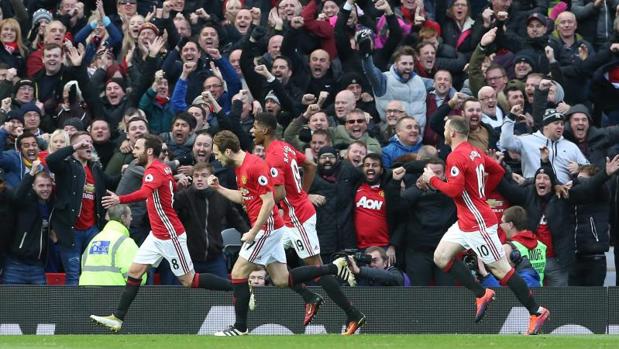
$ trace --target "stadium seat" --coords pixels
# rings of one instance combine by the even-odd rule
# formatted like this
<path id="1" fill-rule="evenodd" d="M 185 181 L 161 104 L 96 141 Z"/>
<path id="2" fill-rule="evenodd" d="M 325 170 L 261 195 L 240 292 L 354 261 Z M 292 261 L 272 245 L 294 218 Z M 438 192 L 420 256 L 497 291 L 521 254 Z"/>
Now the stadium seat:
<path id="1" fill-rule="evenodd" d="M 223 230 L 221 233 L 223 242 L 223 253 L 226 260 L 228 271 L 231 271 L 233 265 L 237 258 L 242 244 L 241 239 L 241 233 L 237 229 L 233 228 Z"/>
<path id="2" fill-rule="evenodd" d="M 55 286 L 64 285 L 65 283 L 65 273 L 46 273 L 45 275 L 46 277 L 47 285 Z"/>

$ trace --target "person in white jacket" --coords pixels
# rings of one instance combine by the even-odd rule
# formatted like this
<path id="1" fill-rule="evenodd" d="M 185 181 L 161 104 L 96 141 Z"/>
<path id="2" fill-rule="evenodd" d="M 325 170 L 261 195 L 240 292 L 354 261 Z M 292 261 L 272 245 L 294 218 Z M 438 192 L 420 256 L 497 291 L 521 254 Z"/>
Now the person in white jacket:
<path id="1" fill-rule="evenodd" d="M 514 120 L 507 118 L 501 129 L 501 135 L 499 141 L 499 147 L 504 150 L 512 151 L 520 154 L 523 174 L 524 178 L 533 178 L 536 170 L 540 167 L 540 148 L 546 146 L 550 151 L 550 162 L 560 183 L 564 184 L 570 181 L 570 172 L 568 166 L 571 162 L 580 165 L 589 164 L 589 162 L 580 150 L 577 145 L 568 140 L 563 137 L 564 125 L 564 119 L 562 114 L 553 109 L 547 109 L 543 116 L 543 129 L 532 134 L 514 135 Z"/>

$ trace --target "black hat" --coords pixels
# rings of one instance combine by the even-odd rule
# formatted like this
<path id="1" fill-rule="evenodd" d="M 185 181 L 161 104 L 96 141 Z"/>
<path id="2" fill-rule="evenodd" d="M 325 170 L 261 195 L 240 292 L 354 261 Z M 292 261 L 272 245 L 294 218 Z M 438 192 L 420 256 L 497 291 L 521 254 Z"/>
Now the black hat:
<path id="1" fill-rule="evenodd" d="M 549 165 L 544 165 L 537 169 L 533 178 L 535 179 L 539 174 L 545 174 L 549 176 L 550 177 L 551 185 L 553 186 L 557 184 L 558 184 L 556 177 L 554 173 L 550 167 L 549 169 Z"/>
<path id="2" fill-rule="evenodd" d="M 342 89 L 346 89 L 349 85 L 353 84 L 357 84 L 362 85 L 362 81 L 359 75 L 355 73 L 351 72 L 343 74 L 340 80 L 340 88 Z"/>
<path id="3" fill-rule="evenodd" d="M 126 84 L 124 80 L 120 78 L 112 78 L 108 80 L 107 80 L 105 84 L 106 88 L 108 84 L 113 82 L 119 85 L 123 91 L 126 91 Z"/>
<path id="4" fill-rule="evenodd" d="M 546 109 L 545 113 L 543 115 L 543 125 L 545 126 L 553 122 L 558 121 L 563 121 L 564 119 L 563 114 L 559 112 L 554 109 Z"/>
<path id="5" fill-rule="evenodd" d="M 528 16 L 526 24 L 527 22 L 527 24 L 532 20 L 537 20 L 543 24 L 544 26 L 548 26 L 548 21 L 547 17 L 539 13 L 532 13 L 532 14 Z"/>
<path id="6" fill-rule="evenodd" d="M 19 112 L 22 116 L 26 114 L 28 112 L 34 111 L 38 113 L 40 115 L 42 114 L 41 110 L 38 107 L 34 102 L 31 102 L 23 104 L 19 110 Z"/>
<path id="7" fill-rule="evenodd" d="M 29 86 L 35 89 L 35 85 L 33 81 L 28 79 L 22 79 L 17 82 L 14 87 L 14 94 L 15 92 L 16 94 L 20 87 L 25 86 Z"/>
<path id="8" fill-rule="evenodd" d="M 20 113 L 19 110 L 11 110 L 7 115 L 7 117 L 5 121 L 8 122 L 13 120 L 17 120 L 24 124 L 23 114 Z"/>
<path id="9" fill-rule="evenodd" d="M 325 146 L 321 148 L 318 153 L 318 157 L 319 157 L 324 154 L 332 154 L 336 156 L 340 153 L 333 147 L 331 146 Z"/>
<path id="10" fill-rule="evenodd" d="M 68 118 L 63 124 L 63 128 L 66 126 L 71 126 L 75 127 L 78 131 L 84 131 L 84 126 L 82 122 L 79 118 Z"/>
<path id="11" fill-rule="evenodd" d="M 535 57 L 532 51 L 528 50 L 524 50 L 517 52 L 514 59 L 514 65 L 517 63 L 521 62 L 525 62 L 529 64 L 533 70 L 534 71 L 536 70 Z"/>
<path id="12" fill-rule="evenodd" d="M 582 113 L 586 115 L 590 122 L 592 121 L 592 118 L 588 107 L 582 104 L 576 104 L 569 109 L 565 115 L 569 120 L 570 116 L 576 113 Z"/>

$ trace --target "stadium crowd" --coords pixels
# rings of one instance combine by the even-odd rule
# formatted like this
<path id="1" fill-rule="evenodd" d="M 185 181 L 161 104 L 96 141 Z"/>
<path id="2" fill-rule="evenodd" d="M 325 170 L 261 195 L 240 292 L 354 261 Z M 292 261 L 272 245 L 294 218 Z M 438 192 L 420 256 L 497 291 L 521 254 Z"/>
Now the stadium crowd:
<path id="1" fill-rule="evenodd" d="M 279 136 L 318 164 L 309 195 L 317 210 L 317 228 L 323 261 L 330 261 L 344 250 L 368 250 L 349 259 L 361 285 L 455 285 L 453 280 L 434 265 L 433 252 L 443 234 L 456 220 L 456 208 L 451 198 L 418 180 L 425 166 L 444 179 L 445 159 L 451 149 L 442 142 L 446 119 L 463 116 L 470 126 L 469 141 L 495 158 L 507 171 L 501 183 L 487 183 L 485 192 L 500 221 L 500 236 L 510 260 L 530 286 L 602 286 L 607 273 L 605 253 L 619 236 L 617 197 L 618 178 L 606 163 L 619 152 L 619 0 L 343 0 L 166 0 L 60 0 L 3 0 L 0 4 L 0 266 L 0 284 L 46 284 L 45 272 L 64 272 L 69 286 L 86 283 L 111 270 L 98 268 L 96 255 L 119 252 L 118 265 L 110 265 L 121 274 L 150 230 L 145 203 L 133 203 L 107 214 L 100 203 L 107 190 L 124 195 L 141 187 L 144 168 L 136 163 L 132 146 L 145 133 L 160 135 L 164 142 L 161 158 L 174 172 L 178 184 L 174 205 L 188 235 L 188 246 L 196 270 L 227 277 L 230 265 L 221 232 L 227 228 L 250 229 L 243 211 L 209 188 L 205 178 L 214 173 L 225 187 L 236 187 L 233 169 L 223 167 L 212 154 L 213 136 L 222 129 L 236 133 L 243 149 L 264 156 L 264 147 L 252 143 L 254 116 L 264 111 L 277 115 Z M 462 258 L 486 285 L 499 285 L 476 259 L 469 254 Z M 174 283 L 169 267 L 160 265 L 161 283 Z M 268 276 L 260 269 L 252 282 L 268 285 Z M 406 167 L 405 176 L 393 176 L 392 167 Z"/>

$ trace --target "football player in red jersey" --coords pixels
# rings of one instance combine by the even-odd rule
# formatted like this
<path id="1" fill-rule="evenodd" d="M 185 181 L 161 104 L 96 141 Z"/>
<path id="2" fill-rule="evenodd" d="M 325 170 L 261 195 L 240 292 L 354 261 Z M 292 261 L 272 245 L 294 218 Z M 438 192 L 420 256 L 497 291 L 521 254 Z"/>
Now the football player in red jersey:
<path id="1" fill-rule="evenodd" d="M 295 149 L 292 145 L 276 138 L 277 120 L 272 113 L 260 113 L 256 115 L 252 131 L 255 144 L 264 146 L 266 154 L 266 160 L 273 178 L 273 183 L 275 199 L 284 213 L 285 233 L 282 241 L 284 248 L 293 247 L 298 255 L 306 265 L 322 265 L 319 242 L 316 230 L 316 210 L 307 195 L 307 191 L 311 185 L 316 171 L 316 166 L 314 162 L 306 158 L 304 154 Z M 344 334 L 351 335 L 365 322 L 365 316 L 352 305 L 341 290 L 339 283 L 332 275 L 326 275 L 316 280 L 334 301 L 347 315 L 347 325 Z M 324 301 L 321 296 L 298 284 L 292 289 L 302 296 L 305 302 L 305 312 L 304 325 L 308 326 Z M 299 168 L 304 169 L 302 177 Z"/>
<path id="2" fill-rule="evenodd" d="M 298 267 L 288 272 L 284 249 L 281 242 L 284 232 L 284 222 L 278 212 L 273 193 L 273 177 L 266 162 L 257 156 L 241 150 L 238 137 L 230 131 L 221 131 L 214 136 L 213 152 L 218 161 L 225 166 L 234 167 L 238 190 L 233 190 L 222 187 L 215 176 L 209 176 L 209 185 L 229 200 L 242 205 L 246 211 L 252 226 L 250 230 L 242 235 L 243 245 L 231 274 L 234 291 L 236 321 L 234 325 L 222 331 L 215 333 L 216 336 L 238 336 L 248 334 L 247 323 L 247 314 L 250 296 L 248 277 L 257 265 L 265 266 L 275 286 L 288 287 L 326 275 L 337 275 L 354 284 L 354 279 L 344 256 L 327 265 Z"/>
<path id="3" fill-rule="evenodd" d="M 103 316 L 91 315 L 93 321 L 116 332 L 120 330 L 128 309 L 138 292 L 142 276 L 152 266 L 158 266 L 163 258 L 168 261 L 172 270 L 183 286 L 187 287 L 229 291 L 233 290 L 230 282 L 215 275 L 204 273 L 200 274 L 194 272 L 193 265 L 187 246 L 185 230 L 173 207 L 173 198 L 176 185 L 170 168 L 158 159 L 162 148 L 162 142 L 157 136 L 143 135 L 135 143 L 133 153 L 139 164 L 145 167 L 142 187 L 135 192 L 120 196 L 108 191 L 109 195 L 102 198 L 102 204 L 106 208 L 119 204 L 147 200 L 147 211 L 151 226 L 151 232 L 140 247 L 128 272 L 126 286 L 122 294 L 117 310 L 111 316 Z"/>
<path id="4" fill-rule="evenodd" d="M 452 198 L 456 204 L 458 220 L 444 235 L 435 251 L 434 260 L 438 267 L 449 273 L 466 287 L 475 293 L 477 300 L 476 323 L 482 319 L 488 306 L 495 299 L 495 291 L 483 288 L 472 275 L 462 261 L 454 258 L 460 253 L 470 248 L 475 252 L 501 284 L 509 287 L 520 301 L 528 310 L 531 315 L 527 334 L 532 335 L 540 333 L 542 326 L 549 316 L 550 312 L 537 304 L 526 284 L 507 260 L 497 233 L 498 222 L 486 199 L 484 190 L 487 185 L 494 188 L 504 175 L 504 169 L 495 161 L 468 142 L 469 126 L 464 118 L 454 117 L 446 122 L 444 136 L 445 142 L 453 151 L 448 155 L 446 168 L 447 182 L 443 181 L 427 168 L 421 177 L 423 181 Z"/>

